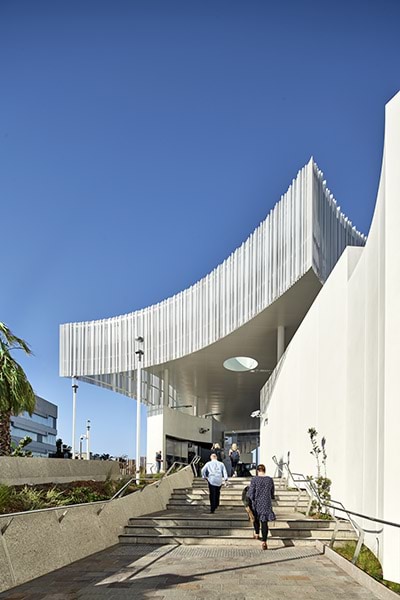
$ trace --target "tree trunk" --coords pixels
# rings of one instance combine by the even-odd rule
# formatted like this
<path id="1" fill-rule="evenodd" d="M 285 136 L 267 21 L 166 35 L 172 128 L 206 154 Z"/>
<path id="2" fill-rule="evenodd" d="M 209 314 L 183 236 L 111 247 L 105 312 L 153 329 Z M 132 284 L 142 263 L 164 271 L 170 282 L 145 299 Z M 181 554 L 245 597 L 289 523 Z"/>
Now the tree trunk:
<path id="1" fill-rule="evenodd" d="M 1 411 L 0 414 L 0 456 L 9 456 L 11 453 L 11 433 L 10 429 L 11 423 L 11 411 Z"/>

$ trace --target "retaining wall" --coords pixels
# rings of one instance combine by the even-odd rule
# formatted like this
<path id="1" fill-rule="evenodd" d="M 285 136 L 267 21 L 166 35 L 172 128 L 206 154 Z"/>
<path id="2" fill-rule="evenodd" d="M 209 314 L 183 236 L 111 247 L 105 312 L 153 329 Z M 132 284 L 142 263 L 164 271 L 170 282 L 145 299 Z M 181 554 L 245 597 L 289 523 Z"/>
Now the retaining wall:
<path id="1" fill-rule="evenodd" d="M 112 479 L 116 479 L 120 476 L 119 465 L 117 461 L 96 461 L 64 459 L 52 459 L 33 457 L 0 457 L 0 483 L 8 485 L 17 485 L 47 483 L 63 483 L 80 480 L 87 480 L 104 481 L 108 476 Z"/>
<path id="2" fill-rule="evenodd" d="M 165 510 L 173 490 L 179 488 L 190 487 L 193 480 L 193 473 L 191 467 L 186 467 L 181 471 L 128 496 L 108 502 L 34 512 L 16 515 L 0 516 L 0 592 L 45 574 L 118 543 L 118 535 L 122 533 L 130 518 Z"/>

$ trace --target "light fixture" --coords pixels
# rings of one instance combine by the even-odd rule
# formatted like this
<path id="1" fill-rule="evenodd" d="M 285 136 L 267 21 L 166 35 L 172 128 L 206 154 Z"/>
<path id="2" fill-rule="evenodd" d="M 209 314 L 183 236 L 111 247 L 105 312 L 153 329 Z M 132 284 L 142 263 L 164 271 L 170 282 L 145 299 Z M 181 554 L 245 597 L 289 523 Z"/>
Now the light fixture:
<path id="1" fill-rule="evenodd" d="M 250 416 L 253 418 L 260 418 L 262 415 L 260 410 L 255 410 L 257 411 L 253 411 Z"/>
<path id="2" fill-rule="evenodd" d="M 202 434 L 207 433 L 209 430 L 209 428 L 205 429 L 207 428 L 199 428 L 199 433 Z"/>
<path id="3" fill-rule="evenodd" d="M 172 409 L 189 408 L 190 408 L 194 405 L 190 404 L 186 404 L 188 405 L 181 405 L 173 406 L 169 407 Z"/>
<path id="4" fill-rule="evenodd" d="M 240 356 L 238 357 L 234 357 L 226 359 L 223 364 L 224 368 L 231 371 L 238 372 L 246 372 L 254 370 L 258 365 L 258 361 L 250 357 L 246 357 Z"/>

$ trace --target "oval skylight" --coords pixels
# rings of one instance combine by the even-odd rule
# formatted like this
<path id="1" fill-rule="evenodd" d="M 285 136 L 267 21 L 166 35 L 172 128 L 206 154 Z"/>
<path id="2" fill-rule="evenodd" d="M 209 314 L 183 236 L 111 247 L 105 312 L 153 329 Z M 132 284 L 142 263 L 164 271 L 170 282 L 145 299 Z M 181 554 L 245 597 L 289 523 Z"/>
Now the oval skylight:
<path id="1" fill-rule="evenodd" d="M 250 357 L 231 357 L 233 358 L 226 359 L 223 364 L 224 368 L 231 371 L 239 372 L 243 372 L 250 371 L 254 369 L 258 366 L 258 361 Z"/>

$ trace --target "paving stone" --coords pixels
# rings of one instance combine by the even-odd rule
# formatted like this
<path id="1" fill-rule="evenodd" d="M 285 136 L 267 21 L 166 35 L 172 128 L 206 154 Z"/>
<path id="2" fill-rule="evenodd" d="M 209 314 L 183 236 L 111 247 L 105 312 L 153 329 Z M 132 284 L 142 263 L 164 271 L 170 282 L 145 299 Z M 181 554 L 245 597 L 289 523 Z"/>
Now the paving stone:
<path id="1" fill-rule="evenodd" d="M 250 548 L 219 546 L 182 546 L 170 545 L 159 547 L 140 545 L 125 547 L 115 547 L 100 553 L 1 594 L 0 598 L 10 600 L 116 600 L 153 598 L 159 600 L 227 600 L 292 600 L 376 600 L 376 596 L 358 584 L 314 548 L 289 547 L 261 552 L 258 547 Z"/>

